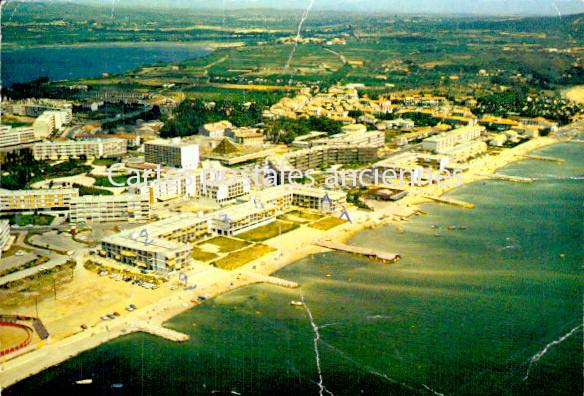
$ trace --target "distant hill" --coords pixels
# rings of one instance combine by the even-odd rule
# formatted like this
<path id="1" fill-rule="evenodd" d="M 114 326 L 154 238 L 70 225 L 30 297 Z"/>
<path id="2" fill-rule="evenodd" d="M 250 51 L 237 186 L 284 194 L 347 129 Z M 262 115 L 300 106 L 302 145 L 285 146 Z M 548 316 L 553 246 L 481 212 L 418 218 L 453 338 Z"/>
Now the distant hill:
<path id="1" fill-rule="evenodd" d="M 417 14 L 421 13 L 440 14 L 505 15 L 521 15 L 525 16 L 544 15 L 564 15 L 580 13 L 584 12 L 584 5 L 581 0 L 509 0 L 505 1 L 497 0 L 420 0 L 414 1 L 392 0 L 314 0 L 313 9 L 355 12 L 383 12 L 405 14 Z M 205 9 L 235 9 L 258 8 L 287 9 L 298 9 L 307 7 L 311 0 L 73 0 L 52 0 L 64 2 L 92 4 L 111 8 L 115 3 L 117 6 L 130 7 L 134 6 L 147 7 Z M 33 2 L 33 0 L 15 0 L 25 2 Z"/>

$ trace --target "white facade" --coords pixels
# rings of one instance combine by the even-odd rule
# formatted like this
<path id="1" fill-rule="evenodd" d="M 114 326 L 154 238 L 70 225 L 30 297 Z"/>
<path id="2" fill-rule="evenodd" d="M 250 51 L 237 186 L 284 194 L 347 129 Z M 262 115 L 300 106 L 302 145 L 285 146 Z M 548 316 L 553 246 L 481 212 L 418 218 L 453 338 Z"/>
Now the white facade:
<path id="1" fill-rule="evenodd" d="M 0 220 L 0 258 L 1 256 L 1 252 L 4 250 L 10 239 L 10 228 L 9 221 L 7 220 Z"/>
<path id="2" fill-rule="evenodd" d="M 478 138 L 485 131 L 485 127 L 481 126 L 465 126 L 448 132 L 425 139 L 422 143 L 422 149 L 434 152 L 439 154 L 443 154 L 457 145 L 468 142 Z"/>
<path id="3" fill-rule="evenodd" d="M 59 159 L 79 158 L 80 156 L 84 156 L 92 158 L 115 157 L 123 155 L 127 153 L 127 141 L 123 139 L 94 139 L 90 140 L 85 140 L 75 141 L 71 140 L 61 141 L 46 141 L 33 144 L 33 155 L 36 160 Z"/>
<path id="4" fill-rule="evenodd" d="M 0 211 L 14 211 L 42 209 L 65 208 L 69 208 L 72 199 L 79 196 L 79 189 L 47 189 L 25 190 L 16 190 L 16 191 L 0 189 Z"/>
<path id="5" fill-rule="evenodd" d="M 198 167 L 200 159 L 199 152 L 199 144 L 184 143 L 179 139 L 163 140 L 165 139 L 159 139 L 145 143 L 145 161 L 149 163 L 159 164 L 178 168 L 189 169 L 195 169 Z"/>
<path id="6" fill-rule="evenodd" d="M 128 194 L 123 195 L 109 196 L 93 196 L 89 195 L 75 198 L 72 199 L 70 205 L 70 219 L 71 223 L 79 223 L 83 222 L 88 223 L 127 222 L 144 222 L 150 220 L 150 202 L 148 197 Z"/>
<path id="7" fill-rule="evenodd" d="M 22 144 L 26 144 L 35 141 L 35 135 L 33 127 L 25 127 L 13 128 L 7 125 L 0 125 L 0 147 L 5 147 L 14 146 Z"/>

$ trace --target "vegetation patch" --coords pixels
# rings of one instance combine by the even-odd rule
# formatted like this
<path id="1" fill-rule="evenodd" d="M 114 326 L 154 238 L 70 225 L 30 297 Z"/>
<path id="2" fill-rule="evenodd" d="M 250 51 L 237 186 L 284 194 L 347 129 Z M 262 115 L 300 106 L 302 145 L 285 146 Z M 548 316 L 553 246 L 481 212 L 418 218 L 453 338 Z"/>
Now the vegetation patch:
<path id="1" fill-rule="evenodd" d="M 293 230 L 300 226 L 296 223 L 280 221 L 276 221 L 260 227 L 255 228 L 251 230 L 238 235 L 241 238 L 252 241 L 257 242 L 265 241 L 265 240 L 273 238 Z"/>
<path id="2" fill-rule="evenodd" d="M 193 259 L 199 261 L 203 262 L 207 262 L 217 258 L 219 256 L 216 254 L 211 252 L 207 252 L 195 246 L 192 250 L 191 255 Z"/>
<path id="3" fill-rule="evenodd" d="M 73 271 L 76 265 L 75 261 L 70 260 L 63 264 L 52 268 L 41 271 L 28 277 L 10 282 L 0 286 L 0 298 L 3 308 L 7 309 L 29 305 L 34 305 L 36 299 L 39 302 L 47 298 L 53 298 L 55 291 L 59 294 L 58 290 L 65 284 L 70 282 L 73 278 Z"/>
<path id="4" fill-rule="evenodd" d="M 228 253 L 237 250 L 242 249 L 250 245 L 250 242 L 245 241 L 237 239 L 226 237 L 220 236 L 211 239 L 204 242 L 205 243 L 211 244 L 219 247 L 219 251 L 222 253 Z"/>
<path id="5" fill-rule="evenodd" d="M 290 222 L 298 223 L 302 224 L 318 220 L 324 217 L 324 216 L 318 213 L 301 211 L 299 210 L 295 210 L 278 217 L 281 219 Z"/>
<path id="6" fill-rule="evenodd" d="M 98 188 L 86 186 L 75 183 L 72 187 L 80 189 L 79 190 L 79 194 L 80 196 L 91 195 L 113 195 L 113 192 L 106 190 Z"/>
<path id="7" fill-rule="evenodd" d="M 309 227 L 325 231 L 346 223 L 346 221 L 336 217 L 331 217 L 329 216 L 309 225 Z"/>
<path id="8" fill-rule="evenodd" d="M 54 220 L 54 216 L 46 215 L 42 214 L 32 215 L 21 215 L 17 214 L 9 217 L 8 219 L 11 225 L 15 225 L 24 226 L 28 225 L 43 226 L 47 226 L 51 225 L 52 221 Z"/>
<path id="9" fill-rule="evenodd" d="M 118 162 L 117 160 L 113 159 L 106 158 L 103 158 L 99 159 L 95 159 L 92 164 L 96 166 L 106 166 L 108 167 Z"/>
<path id="10" fill-rule="evenodd" d="M 270 247 L 262 244 L 256 244 L 243 250 L 241 250 L 231 253 L 225 257 L 215 261 L 213 263 L 215 266 L 222 269 L 231 270 L 238 268 L 269 253 L 276 251 L 276 249 Z"/>

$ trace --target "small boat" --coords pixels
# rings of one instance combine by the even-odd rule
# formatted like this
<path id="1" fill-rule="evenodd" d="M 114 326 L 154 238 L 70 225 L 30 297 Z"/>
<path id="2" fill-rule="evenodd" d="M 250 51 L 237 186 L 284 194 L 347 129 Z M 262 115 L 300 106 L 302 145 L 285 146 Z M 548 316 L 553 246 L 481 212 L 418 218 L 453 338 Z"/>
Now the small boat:
<path id="1" fill-rule="evenodd" d="M 304 306 L 304 303 L 300 301 L 298 301 L 292 300 L 291 302 L 290 300 L 290 305 L 295 306 Z"/>
<path id="2" fill-rule="evenodd" d="M 466 230 L 467 227 L 465 226 L 456 226 L 452 225 L 447 227 L 449 231 L 450 230 Z"/>
<path id="3" fill-rule="evenodd" d="M 89 385 L 93 383 L 93 380 L 91 379 L 82 379 L 84 380 L 79 380 L 75 382 L 75 384 L 82 385 Z"/>

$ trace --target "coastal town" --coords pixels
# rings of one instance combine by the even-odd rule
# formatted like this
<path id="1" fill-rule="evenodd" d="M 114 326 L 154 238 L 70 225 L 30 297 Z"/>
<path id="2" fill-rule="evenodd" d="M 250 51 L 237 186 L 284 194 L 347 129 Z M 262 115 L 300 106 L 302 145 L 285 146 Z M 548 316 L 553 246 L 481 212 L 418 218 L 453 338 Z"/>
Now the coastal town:
<path id="1" fill-rule="evenodd" d="M 523 288 L 540 296 L 574 296 L 571 246 L 531 247 L 548 261 L 526 276 L 514 256 L 529 256 L 518 248 L 523 241 L 500 230 L 503 247 L 481 240 L 474 243 L 500 260 L 484 264 L 493 274 L 479 267 L 456 267 L 458 256 L 426 269 L 397 240 L 411 224 L 426 239 L 415 248 L 436 259 L 428 239 L 470 255 L 461 241 L 484 236 L 454 215 L 435 224 L 429 206 L 477 216 L 488 198 L 512 199 L 494 188 L 483 194 L 456 195 L 455 189 L 464 185 L 548 186 L 549 179 L 577 183 L 582 175 L 509 172 L 507 166 L 520 161 L 567 166 L 571 159 L 541 149 L 553 146 L 581 146 L 584 121 L 582 15 L 461 19 L 457 17 L 319 12 L 308 17 L 313 3 L 298 18 L 276 10 L 198 10 L 101 6 L 17 1 L 3 7 L 3 39 L 17 72 L 3 72 L 0 129 L 0 391 L 17 392 L 25 380 L 118 338 L 138 333 L 195 348 L 198 321 L 187 321 L 191 332 L 168 323 L 181 314 L 215 308 L 223 298 L 254 287 L 280 292 L 278 310 L 303 316 L 317 364 L 299 371 L 289 359 L 285 370 L 297 375 L 302 387 L 333 395 L 323 384 L 319 345 L 335 353 L 327 376 L 338 378 L 336 358 L 366 373 L 339 394 L 391 394 L 369 386 L 379 380 L 399 394 L 473 394 L 476 383 L 491 381 L 475 371 L 487 360 L 500 361 L 500 356 L 461 358 L 463 384 L 454 392 L 436 392 L 424 377 L 389 376 L 371 362 L 422 358 L 403 346 L 416 344 L 424 331 L 411 316 L 381 310 L 390 302 L 433 314 L 420 320 L 439 325 L 428 332 L 431 346 L 441 342 L 440 330 L 467 333 L 477 312 L 441 311 L 447 298 L 455 301 L 456 309 L 469 303 L 461 295 L 493 302 L 490 322 L 500 321 L 492 312 L 511 312 Z M 528 333 L 529 341 L 509 349 L 518 356 L 530 352 L 526 373 L 552 347 L 580 330 L 562 310 L 563 327 L 548 329 L 530 316 L 544 334 L 505 324 L 504 335 Z M 319 270 L 309 275 L 318 288 L 333 285 L 348 300 L 327 302 L 336 311 L 334 320 L 315 319 L 310 308 L 321 296 L 305 301 L 306 279 L 286 272 L 303 260 Z M 389 338 L 394 355 L 355 357 L 321 338 L 319 330 L 328 327 L 330 340 L 354 339 L 368 349 L 364 339 Z M 68 62 L 59 73 L 22 78 L 28 64 L 16 57 L 31 48 Z M 354 289 L 377 293 L 366 314 L 354 319 L 347 334 L 336 333 Z M 75 69 L 78 59 L 67 50 L 93 51 L 103 46 L 111 64 L 82 74 Z M 390 285 L 358 280 L 362 268 L 389 271 L 401 266 L 407 276 Z M 237 381 L 221 391 L 206 386 L 217 379 L 203 380 L 198 394 L 244 394 L 264 393 Z M 78 394 L 98 382 L 99 374 L 83 372 L 83 363 L 66 389 Z M 438 382 L 449 376 L 436 368 L 455 359 L 449 350 L 424 373 Z M 101 394 L 119 394 L 126 384 L 102 377 Z M 556 270 L 567 291 L 539 289 Z M 341 257 L 359 268 L 333 270 L 320 262 Z M 490 367 L 496 377 L 506 370 L 515 374 L 526 365 L 514 362 Z M 397 231 L 363 245 L 358 236 L 390 228 Z M 273 323 L 292 347 L 289 324 Z M 153 42 L 163 46 L 160 57 L 149 54 Z M 442 289 L 418 279 L 446 280 Z M 142 340 L 141 392 L 144 388 L 144 344 Z M 262 318 L 261 310 L 252 305 L 250 316 Z M 525 244 L 536 244 L 525 226 Z M 218 375 L 231 379 L 221 361 Z M 386 288 L 403 296 L 403 301 L 385 293 Z M 431 300 L 433 287 L 445 300 Z M 457 272 L 479 274 L 469 281 Z M 192 385 L 182 377 L 177 390 Z M 404 339 L 386 321 L 400 326 Z M 540 349 L 551 333 L 557 339 Z M 363 291 L 355 305 L 371 296 Z M 541 233 L 561 233 L 541 226 Z M 496 289 L 496 298 L 482 292 Z M 223 325 L 206 327 L 217 333 Z"/>
<path id="2" fill-rule="evenodd" d="M 65 357 L 52 351 L 66 341 L 77 353 L 112 337 L 138 330 L 164 335 L 163 321 L 222 292 L 261 281 L 285 287 L 301 286 L 270 275 L 286 265 L 311 253 L 334 248 L 364 255 L 359 249 L 324 241 L 344 242 L 358 230 L 390 222 L 400 222 L 421 211 L 417 205 L 430 200 L 468 208 L 473 204 L 440 197 L 455 186 L 482 178 L 496 177 L 511 181 L 531 182 L 493 173 L 504 164 L 527 157 L 532 150 L 562 139 L 569 140 L 582 122 L 580 113 L 573 114 L 573 123 L 565 126 L 543 118 L 474 116 L 472 97 L 453 102 L 444 97 L 422 94 L 369 99 L 352 86 L 336 86 L 315 94 L 308 89 L 281 100 L 262 112 L 265 119 L 325 117 L 340 122 L 340 134 L 314 130 L 293 139 L 290 144 L 272 143 L 262 128 L 236 127 L 229 119 L 205 124 L 190 137 L 160 138 L 161 121 L 137 121 L 122 132 L 105 133 L 97 123 L 80 124 L 73 110 L 80 104 L 48 99 L 5 101 L 3 114 L 34 120 L 31 126 L 2 126 L 3 178 L 12 176 L 11 170 L 32 160 L 50 164 L 28 189 L 0 190 L 0 212 L 9 219 L 2 221 L 2 276 L 3 320 L 23 328 L 28 337 L 15 347 L 2 351 L 3 361 L 0 377 L 7 385 Z M 399 260 L 399 251 L 369 253 L 388 258 L 385 262 Z"/>

